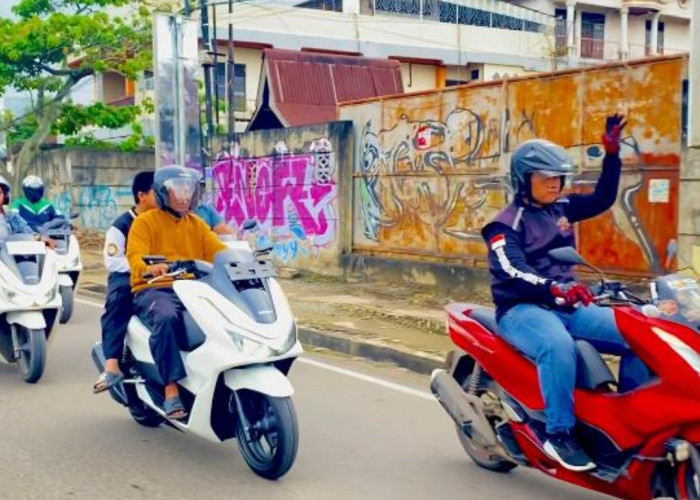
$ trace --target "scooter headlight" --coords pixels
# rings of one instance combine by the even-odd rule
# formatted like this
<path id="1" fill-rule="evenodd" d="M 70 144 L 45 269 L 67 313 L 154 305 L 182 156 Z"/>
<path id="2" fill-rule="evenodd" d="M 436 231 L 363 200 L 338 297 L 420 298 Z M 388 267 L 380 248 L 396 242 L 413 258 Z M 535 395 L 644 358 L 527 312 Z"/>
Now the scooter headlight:
<path id="1" fill-rule="evenodd" d="M 272 357 L 274 354 L 272 350 L 264 344 L 256 341 L 238 332 L 232 330 L 228 330 L 229 336 L 239 351 L 252 358 L 257 359 L 262 359 Z"/>
<path id="2" fill-rule="evenodd" d="M 674 335 L 658 327 L 652 327 L 651 330 L 679 355 L 683 360 L 695 370 L 698 375 L 700 375 L 700 355 L 691 347 Z"/>

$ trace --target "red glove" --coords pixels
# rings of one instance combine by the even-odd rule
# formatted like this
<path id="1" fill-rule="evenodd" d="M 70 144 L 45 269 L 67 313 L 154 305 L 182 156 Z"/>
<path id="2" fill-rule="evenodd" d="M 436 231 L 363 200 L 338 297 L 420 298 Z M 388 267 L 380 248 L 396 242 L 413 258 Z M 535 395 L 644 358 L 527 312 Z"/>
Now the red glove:
<path id="1" fill-rule="evenodd" d="M 572 307 L 578 304 L 579 302 L 586 306 L 590 305 L 594 301 L 594 296 L 590 289 L 584 284 L 573 282 L 568 284 L 563 284 L 555 283 L 551 286 L 550 291 L 551 295 L 555 298 L 555 303 L 560 306 L 568 306 Z"/>
<path id="2" fill-rule="evenodd" d="M 616 114 L 606 117 L 605 132 L 602 137 L 602 142 L 606 153 L 615 155 L 619 154 L 621 135 L 622 131 L 627 124 L 622 114 Z"/>

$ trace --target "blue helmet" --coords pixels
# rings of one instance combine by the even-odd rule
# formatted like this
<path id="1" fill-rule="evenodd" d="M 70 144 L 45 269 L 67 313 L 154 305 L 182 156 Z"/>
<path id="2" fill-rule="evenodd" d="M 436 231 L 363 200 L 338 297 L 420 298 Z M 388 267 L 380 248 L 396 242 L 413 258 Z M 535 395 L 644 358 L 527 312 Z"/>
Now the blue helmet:
<path id="1" fill-rule="evenodd" d="M 44 184 L 42 180 L 38 176 L 30 175 L 25 177 L 22 183 L 23 192 L 25 196 L 31 203 L 35 203 L 39 201 L 44 195 Z"/>
<path id="2" fill-rule="evenodd" d="M 512 154 L 510 165 L 511 184 L 516 194 L 530 196 L 531 192 L 530 185 L 530 176 L 536 171 L 548 177 L 563 177 L 562 187 L 576 171 L 572 160 L 563 147 L 547 140 L 534 139 L 521 143 Z"/>
<path id="3" fill-rule="evenodd" d="M 199 182 L 201 175 L 197 172 L 191 169 L 175 165 L 157 169 L 154 176 L 153 185 L 157 204 L 159 208 L 184 215 L 173 207 L 170 200 L 170 193 L 182 199 L 189 198 L 189 211 L 194 210 L 197 205 L 199 197 L 197 192 L 199 188 Z"/>

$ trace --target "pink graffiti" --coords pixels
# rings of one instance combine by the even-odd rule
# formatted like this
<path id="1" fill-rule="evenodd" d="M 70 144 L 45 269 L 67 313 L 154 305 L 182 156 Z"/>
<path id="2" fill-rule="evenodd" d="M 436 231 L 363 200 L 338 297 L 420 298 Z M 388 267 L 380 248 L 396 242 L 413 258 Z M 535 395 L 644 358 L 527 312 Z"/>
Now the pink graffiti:
<path id="1" fill-rule="evenodd" d="M 332 202 L 337 196 L 336 186 L 332 178 L 316 179 L 314 175 L 314 154 L 298 154 L 283 157 L 259 158 L 227 158 L 216 163 L 213 169 L 214 180 L 217 189 L 216 202 L 217 211 L 223 214 L 227 222 L 232 222 L 239 226 L 247 219 L 256 219 L 263 229 L 272 229 L 278 237 L 290 232 L 290 217 L 295 215 L 299 225 L 303 228 L 306 238 L 313 238 L 314 245 L 323 245 L 330 241 L 335 233 L 336 219 Z"/>

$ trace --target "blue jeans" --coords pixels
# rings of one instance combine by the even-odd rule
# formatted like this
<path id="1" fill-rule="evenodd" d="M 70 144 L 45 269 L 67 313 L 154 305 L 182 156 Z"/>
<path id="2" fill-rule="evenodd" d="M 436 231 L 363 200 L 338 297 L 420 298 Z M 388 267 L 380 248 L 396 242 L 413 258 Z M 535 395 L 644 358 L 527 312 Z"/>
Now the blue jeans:
<path id="1" fill-rule="evenodd" d="M 650 378 L 649 372 L 640 359 L 635 356 L 617 330 L 612 309 L 591 305 L 587 307 L 581 306 L 572 313 L 568 313 L 551 310 L 532 304 L 518 304 L 505 313 L 498 324 L 501 337 L 536 362 L 541 391 L 546 407 L 547 433 L 566 432 L 574 427 L 573 394 L 576 378 L 577 357 L 573 339 L 587 340 L 600 352 L 621 356 L 619 390 L 623 392 L 642 384 Z"/>

